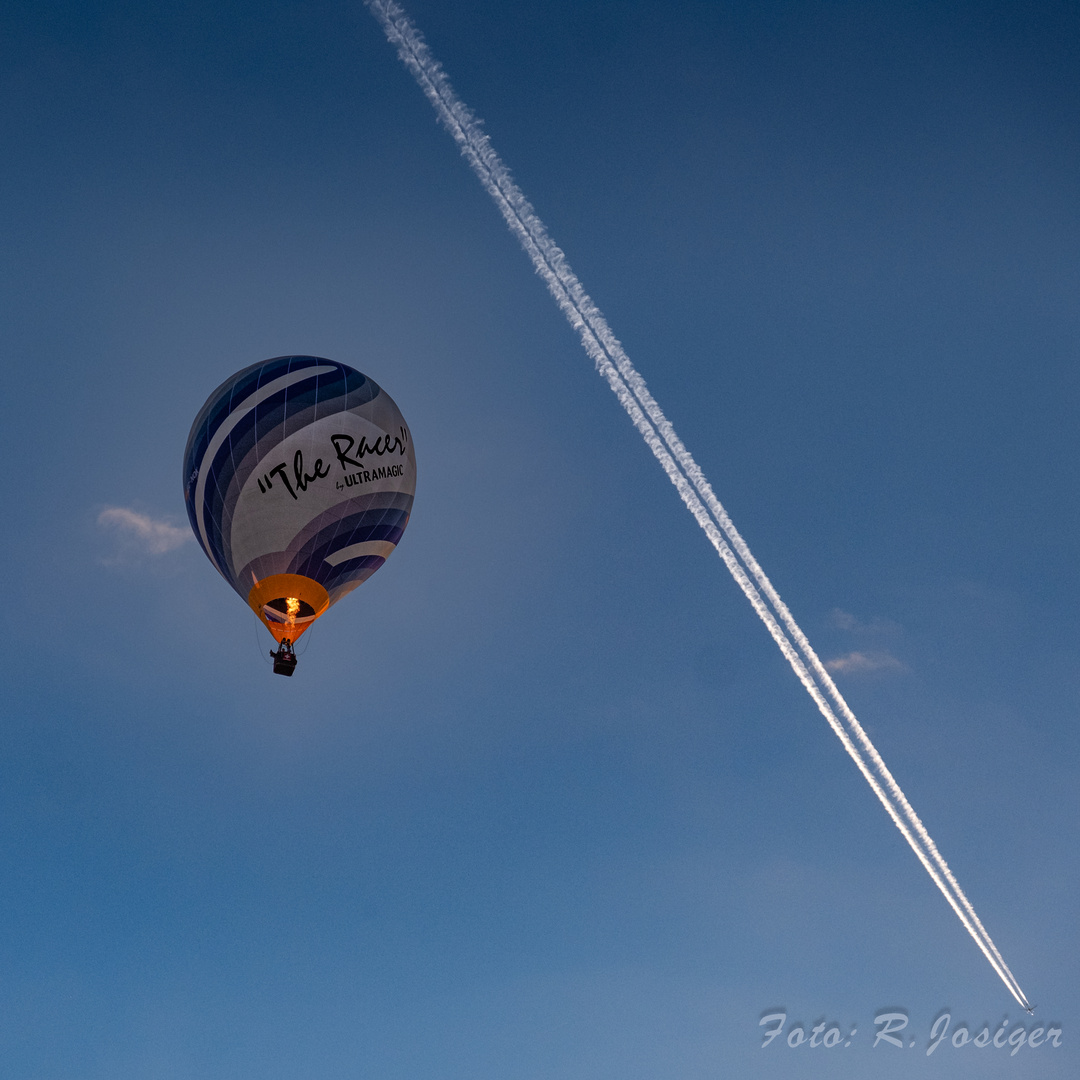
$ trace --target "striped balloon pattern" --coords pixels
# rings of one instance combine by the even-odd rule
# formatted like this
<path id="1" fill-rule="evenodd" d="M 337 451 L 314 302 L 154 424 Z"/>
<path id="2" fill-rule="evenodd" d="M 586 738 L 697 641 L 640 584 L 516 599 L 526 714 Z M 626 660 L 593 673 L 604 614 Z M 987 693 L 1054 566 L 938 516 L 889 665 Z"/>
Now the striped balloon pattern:
<path id="1" fill-rule="evenodd" d="M 415 491 L 416 466 L 411 436 L 397 405 L 372 379 L 343 364 L 314 356 L 284 356 L 248 367 L 232 376 L 211 394 L 192 426 L 184 457 L 185 502 L 194 534 L 213 565 L 272 629 L 286 618 L 303 627 L 372 575 L 395 548 L 409 520 Z M 285 599 L 259 594 L 260 583 L 302 581 L 322 600 L 303 603 L 303 612 L 285 610 Z"/>

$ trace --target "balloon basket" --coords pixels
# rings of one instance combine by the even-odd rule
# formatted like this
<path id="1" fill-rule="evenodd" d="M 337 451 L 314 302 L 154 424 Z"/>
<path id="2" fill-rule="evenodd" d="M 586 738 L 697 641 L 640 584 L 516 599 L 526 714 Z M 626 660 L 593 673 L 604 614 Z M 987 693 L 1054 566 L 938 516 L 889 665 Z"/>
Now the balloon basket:
<path id="1" fill-rule="evenodd" d="M 283 639 L 277 652 L 271 651 L 270 655 L 273 659 L 273 673 L 291 677 L 297 665 L 297 659 L 292 647 L 292 643 L 287 639 Z"/>

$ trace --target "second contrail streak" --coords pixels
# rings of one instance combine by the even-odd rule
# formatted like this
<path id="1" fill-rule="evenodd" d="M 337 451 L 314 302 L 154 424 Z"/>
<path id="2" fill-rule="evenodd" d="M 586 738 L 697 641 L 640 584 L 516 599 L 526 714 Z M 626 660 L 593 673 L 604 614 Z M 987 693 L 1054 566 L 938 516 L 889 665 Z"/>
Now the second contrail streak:
<path id="1" fill-rule="evenodd" d="M 365 0 L 483 185 L 490 194 L 590 356 L 790 664 L 799 679 L 918 858 L 998 975 L 1022 1007 L 1030 1008 L 1024 994 L 930 836 L 814 650 L 723 508 L 697 463 L 684 446 L 606 322 L 493 148 L 473 112 L 459 99 L 416 28 L 394 0 Z"/>

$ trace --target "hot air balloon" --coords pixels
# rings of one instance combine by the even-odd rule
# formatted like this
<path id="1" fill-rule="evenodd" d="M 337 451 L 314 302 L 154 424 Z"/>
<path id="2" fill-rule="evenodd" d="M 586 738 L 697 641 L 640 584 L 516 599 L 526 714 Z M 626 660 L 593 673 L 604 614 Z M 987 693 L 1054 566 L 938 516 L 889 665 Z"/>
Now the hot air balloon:
<path id="1" fill-rule="evenodd" d="M 230 377 L 211 394 L 192 425 L 184 457 L 184 498 L 193 532 L 210 561 L 270 631 L 279 647 L 273 655 L 275 672 L 291 676 L 296 666 L 294 646 L 299 636 L 339 600 L 371 576 L 394 550 L 410 517 L 415 488 L 415 459 L 410 432 L 395 402 L 373 380 L 344 364 L 313 356 L 283 356 L 250 366 Z"/>

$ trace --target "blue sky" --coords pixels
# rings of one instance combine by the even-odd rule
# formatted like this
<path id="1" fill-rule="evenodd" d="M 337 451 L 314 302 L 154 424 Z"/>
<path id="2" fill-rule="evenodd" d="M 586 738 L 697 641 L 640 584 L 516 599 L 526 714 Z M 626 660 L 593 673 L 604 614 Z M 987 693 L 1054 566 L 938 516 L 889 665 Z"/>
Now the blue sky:
<path id="1" fill-rule="evenodd" d="M 410 3 L 407 8 L 609 321 L 881 750 L 1045 1023 L 1063 1027 L 1061 1047 L 924 1049 L 941 1010 L 973 1028 L 1027 1022 L 878 805 L 592 366 L 370 14 L 358 3 L 15 3 L 0 13 L 3 394 L 0 405 L 9 622 L 0 728 L 0 1053 L 11 1075 L 44 1078 L 762 1078 L 1076 1075 L 1078 842 L 1078 454 L 1080 16 L 1071 4 Z M 180 463 L 190 423 L 210 391 L 239 367 L 289 352 L 330 356 L 372 375 L 408 417 L 420 470 L 414 516 L 394 558 L 315 628 L 291 682 L 270 674 L 267 636 L 185 533 Z M 760 1047 L 763 1013 L 859 1029 L 849 1048 Z M 915 1048 L 871 1047 L 876 1012 L 906 1010 Z"/>

